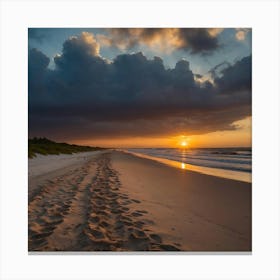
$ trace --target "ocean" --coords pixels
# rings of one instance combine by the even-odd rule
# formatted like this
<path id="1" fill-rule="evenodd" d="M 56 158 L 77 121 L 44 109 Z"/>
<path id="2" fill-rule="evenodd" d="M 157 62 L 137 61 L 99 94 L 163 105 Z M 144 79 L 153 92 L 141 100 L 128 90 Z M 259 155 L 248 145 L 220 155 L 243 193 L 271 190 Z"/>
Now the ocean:
<path id="1" fill-rule="evenodd" d="M 183 169 L 189 169 L 212 175 L 211 172 L 218 176 L 234 179 L 247 178 L 241 181 L 251 181 L 252 163 L 252 152 L 251 148 L 245 148 L 209 148 L 193 149 L 189 148 L 185 149 L 165 148 L 139 148 L 127 149 L 128 152 L 148 157 L 157 160 L 166 160 L 166 162 L 174 162 L 179 164 L 177 165 Z M 232 174 L 229 178 L 227 174 Z"/>

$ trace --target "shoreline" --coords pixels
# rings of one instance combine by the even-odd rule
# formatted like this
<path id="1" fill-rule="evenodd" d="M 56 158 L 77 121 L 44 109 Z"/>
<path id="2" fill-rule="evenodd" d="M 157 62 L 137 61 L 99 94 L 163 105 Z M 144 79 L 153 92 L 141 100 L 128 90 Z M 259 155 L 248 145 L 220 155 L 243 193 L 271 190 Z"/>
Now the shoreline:
<path id="1" fill-rule="evenodd" d="M 126 153 L 131 154 L 141 158 L 144 158 L 159 162 L 164 164 L 170 166 L 187 171 L 189 170 L 192 171 L 207 175 L 208 175 L 239 181 L 250 183 L 252 183 L 252 173 L 239 171 L 215 168 L 196 165 L 180 162 L 168 159 L 157 157 L 135 152 L 130 151 L 123 149 L 125 150 L 118 150 Z"/>
<path id="2" fill-rule="evenodd" d="M 188 172 L 154 161 L 118 151 L 109 150 L 98 153 L 93 153 L 83 160 L 71 165 L 35 177 L 30 174 L 29 179 L 29 252 L 88 252 L 105 251 L 114 252 L 123 251 L 127 252 L 146 251 L 221 252 L 251 252 L 251 184 L 207 175 L 192 171 Z M 31 168 L 35 166 L 36 160 Z"/>

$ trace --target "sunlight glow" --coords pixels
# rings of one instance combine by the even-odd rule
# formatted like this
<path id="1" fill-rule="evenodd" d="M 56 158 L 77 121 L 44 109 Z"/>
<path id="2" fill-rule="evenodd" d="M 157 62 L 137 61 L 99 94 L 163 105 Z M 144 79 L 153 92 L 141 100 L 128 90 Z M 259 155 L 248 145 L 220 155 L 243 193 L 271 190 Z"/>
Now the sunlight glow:
<path id="1" fill-rule="evenodd" d="M 189 144 L 185 141 L 182 141 L 181 144 L 182 147 L 187 147 L 188 145 Z"/>
<path id="2" fill-rule="evenodd" d="M 185 163 L 181 163 L 181 167 L 182 169 L 186 169 L 186 164 Z"/>

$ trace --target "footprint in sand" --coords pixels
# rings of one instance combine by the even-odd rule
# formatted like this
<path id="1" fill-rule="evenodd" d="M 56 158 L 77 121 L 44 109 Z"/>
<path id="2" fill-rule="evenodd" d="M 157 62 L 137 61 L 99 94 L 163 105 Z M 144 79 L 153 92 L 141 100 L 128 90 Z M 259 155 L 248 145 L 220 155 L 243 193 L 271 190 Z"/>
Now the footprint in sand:
<path id="1" fill-rule="evenodd" d="M 151 234 L 149 235 L 151 239 L 152 239 L 158 243 L 161 243 L 162 241 L 162 239 L 159 235 L 155 234 Z"/>
<path id="2" fill-rule="evenodd" d="M 139 211 L 135 211 L 130 214 L 134 217 L 138 217 L 143 216 L 143 214 L 138 212 Z"/>
<path id="3" fill-rule="evenodd" d="M 49 188 L 43 186 L 39 193 L 34 195 L 35 199 L 29 215 L 30 220 L 29 231 L 29 249 L 34 250 L 62 250 L 58 243 L 52 245 L 48 243 L 48 240 L 53 240 L 60 231 L 59 242 L 64 238 L 69 239 L 69 234 L 72 230 L 70 237 L 73 233 L 77 232 L 74 242 L 70 242 L 66 250 L 77 251 L 145 251 L 149 250 L 162 251 L 176 251 L 180 250 L 176 246 L 168 244 L 163 244 L 161 236 L 144 227 L 155 223 L 142 217 L 149 212 L 142 210 L 134 210 L 129 207 L 135 203 L 140 204 L 140 200 L 130 198 L 127 194 L 121 193 L 121 184 L 117 173 L 111 166 L 109 153 L 104 153 L 97 158 L 95 163 L 96 167 L 94 177 L 90 177 L 84 187 L 82 195 L 76 195 L 84 177 L 89 176 L 90 163 L 81 169 L 76 170 L 71 173 L 59 177 L 55 180 L 48 183 Z M 66 221 L 71 215 L 75 215 L 73 204 L 79 204 L 82 196 L 84 200 L 80 207 L 83 209 L 83 217 L 76 225 L 71 223 L 71 228 L 67 227 Z M 31 222 L 34 222 L 34 231 L 31 227 Z"/>

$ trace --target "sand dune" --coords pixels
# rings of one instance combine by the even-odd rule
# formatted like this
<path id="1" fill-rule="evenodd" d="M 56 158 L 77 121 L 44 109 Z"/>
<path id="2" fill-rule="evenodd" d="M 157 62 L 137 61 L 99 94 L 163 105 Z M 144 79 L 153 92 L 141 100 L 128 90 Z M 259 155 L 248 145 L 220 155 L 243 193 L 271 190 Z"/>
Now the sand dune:
<path id="1" fill-rule="evenodd" d="M 32 159 L 33 163 L 29 165 L 29 251 L 179 251 L 251 251 L 251 189 L 250 184 L 208 176 L 193 172 L 188 173 L 153 161 L 114 151 L 103 151 L 88 154 L 80 161 L 74 161 L 55 169 L 32 172 L 32 166 L 36 166 L 36 159 Z M 53 165 L 50 158 L 49 165 Z"/>

